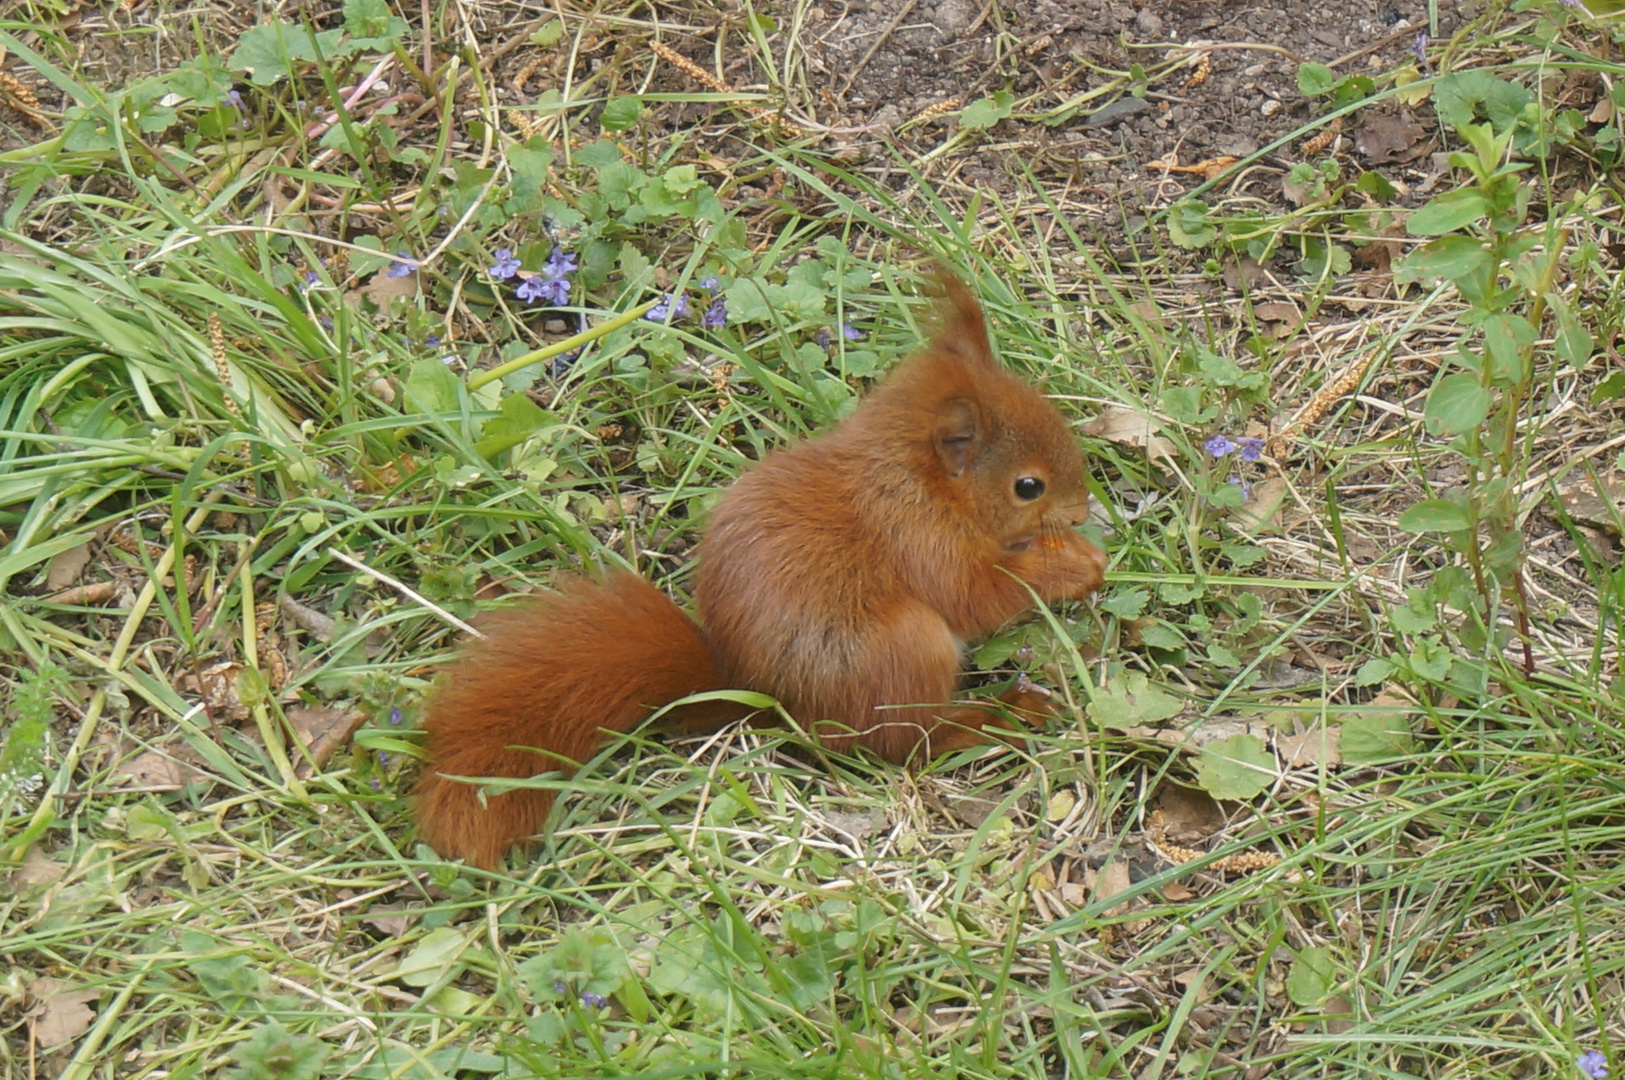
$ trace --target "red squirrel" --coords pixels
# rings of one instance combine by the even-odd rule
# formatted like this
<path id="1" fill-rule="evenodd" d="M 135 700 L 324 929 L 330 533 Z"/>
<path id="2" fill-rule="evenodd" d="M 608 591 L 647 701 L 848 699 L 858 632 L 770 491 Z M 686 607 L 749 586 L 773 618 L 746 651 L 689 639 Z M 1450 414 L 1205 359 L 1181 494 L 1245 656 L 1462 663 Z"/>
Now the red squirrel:
<path id="1" fill-rule="evenodd" d="M 482 639 L 441 680 L 426 705 L 427 762 L 415 796 L 420 836 L 442 855 L 491 870 L 513 846 L 544 827 L 553 792 L 528 788 L 482 797 L 478 784 L 449 777 L 523 777 L 576 766 L 592 756 L 611 732 L 629 732 L 662 706 L 697 692 L 740 688 L 772 695 L 825 746 L 844 753 L 860 746 L 900 765 L 1015 734 L 987 723 L 999 714 L 988 705 L 950 704 L 965 647 L 1034 604 L 1084 598 L 1102 585 L 1106 556 L 1070 528 L 1088 516 L 1084 458 L 1059 411 L 1044 396 L 997 365 L 979 305 L 963 284 L 943 274 L 938 327 L 928 346 L 899 366 L 842 422 L 826 433 L 770 454 L 740 477 L 719 500 L 699 543 L 695 623 L 655 586 L 627 572 L 567 581 L 554 592 L 487 619 Z M 733 703 L 673 709 L 666 724 L 682 731 L 713 731 L 748 711 Z M 1008 705 L 1042 711 L 1037 695 L 1020 684 L 1002 697 Z"/>

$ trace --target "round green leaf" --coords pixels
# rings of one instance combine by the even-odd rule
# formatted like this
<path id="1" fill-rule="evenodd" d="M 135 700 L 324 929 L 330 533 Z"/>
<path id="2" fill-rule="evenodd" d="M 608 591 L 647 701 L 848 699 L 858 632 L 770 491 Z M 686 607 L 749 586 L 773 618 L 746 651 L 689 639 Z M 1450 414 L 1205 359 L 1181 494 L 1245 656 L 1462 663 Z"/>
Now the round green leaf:
<path id="1" fill-rule="evenodd" d="M 1415 533 L 1460 531 L 1469 527 L 1469 521 L 1465 509 L 1458 504 L 1444 499 L 1429 499 L 1412 506 L 1399 516 L 1398 525 L 1402 530 Z"/>
<path id="2" fill-rule="evenodd" d="M 1336 970 L 1331 948 L 1322 946 L 1301 949 L 1293 961 L 1285 982 L 1285 988 L 1293 1003 L 1303 1007 L 1316 1007 L 1324 1003 L 1331 993 L 1336 977 Z"/>
<path id="3" fill-rule="evenodd" d="M 1467 373 L 1457 373 L 1440 378 L 1430 390 L 1424 414 L 1424 425 L 1430 434 L 1438 436 L 1454 436 L 1476 428 L 1485 420 L 1493 403 L 1493 392 L 1481 385 L 1477 376 Z"/>
<path id="4" fill-rule="evenodd" d="M 1248 799 L 1265 790 L 1276 778 L 1276 761 L 1261 739 L 1253 735 L 1239 734 L 1209 743 L 1203 747 L 1197 766 L 1198 783 L 1216 799 Z"/>
<path id="5" fill-rule="evenodd" d="M 641 113 L 642 108 L 640 98 L 633 96 L 620 96 L 612 99 L 605 105 L 600 117 L 600 124 L 605 131 L 619 131 L 628 129 L 634 125 Z"/>

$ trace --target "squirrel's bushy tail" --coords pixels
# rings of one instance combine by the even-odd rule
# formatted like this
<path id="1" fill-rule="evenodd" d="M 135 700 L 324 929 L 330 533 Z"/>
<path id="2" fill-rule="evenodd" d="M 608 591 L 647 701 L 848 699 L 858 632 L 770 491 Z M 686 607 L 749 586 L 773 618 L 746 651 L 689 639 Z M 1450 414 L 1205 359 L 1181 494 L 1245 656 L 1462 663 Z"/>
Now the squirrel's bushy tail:
<path id="1" fill-rule="evenodd" d="M 553 770 L 572 771 L 596 752 L 609 732 L 630 732 L 656 709 L 686 695 L 722 687 L 717 666 L 699 628 L 660 590 L 632 574 L 618 573 L 601 582 L 576 579 L 525 606 L 491 616 L 482 627 L 489 635 L 449 668 L 426 706 L 427 760 L 415 797 L 420 837 L 442 855 L 485 868 L 495 868 L 508 848 L 542 829 L 553 801 L 550 790 L 522 789 L 480 798 L 479 785 L 446 778 L 450 776 L 523 778 Z M 686 727 L 718 727 L 729 718 L 729 709 L 693 709 L 681 719 Z"/>

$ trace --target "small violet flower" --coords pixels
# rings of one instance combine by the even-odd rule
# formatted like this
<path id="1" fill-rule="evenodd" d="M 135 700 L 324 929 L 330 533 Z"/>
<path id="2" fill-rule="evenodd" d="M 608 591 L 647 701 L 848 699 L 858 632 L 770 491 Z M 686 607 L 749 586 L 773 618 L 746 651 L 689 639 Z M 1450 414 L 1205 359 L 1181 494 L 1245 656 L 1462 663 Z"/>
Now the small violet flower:
<path id="1" fill-rule="evenodd" d="M 700 281 L 699 285 L 706 290 L 713 297 L 717 295 L 720 285 L 718 277 L 713 275 Z"/>
<path id="2" fill-rule="evenodd" d="M 551 278 L 561 278 L 578 270 L 577 257 L 571 253 L 564 253 L 560 247 L 555 246 L 543 268 L 544 273 Z"/>
<path id="3" fill-rule="evenodd" d="M 404 715 L 401 709 L 397 707 L 393 707 L 389 710 L 388 717 L 388 722 L 392 725 L 398 726 L 404 721 Z M 431 344 L 438 343 L 438 339 L 431 338 Z"/>
<path id="4" fill-rule="evenodd" d="M 494 253 L 496 261 L 494 265 L 488 268 L 489 275 L 498 280 L 506 280 L 511 278 L 522 268 L 519 260 L 513 257 L 513 251 L 508 248 L 499 248 Z"/>
<path id="5" fill-rule="evenodd" d="M 728 314 L 724 299 L 717 296 L 702 316 L 702 325 L 707 329 L 719 329 L 726 325 Z"/>
<path id="6" fill-rule="evenodd" d="M 305 292 L 314 287 L 320 280 L 319 274 L 313 270 L 307 270 L 304 274 L 303 284 L 299 287 L 301 292 Z"/>
<path id="7" fill-rule="evenodd" d="M 864 332 L 854 327 L 852 324 L 843 322 L 841 325 L 841 332 L 844 338 L 848 341 L 854 342 L 862 340 L 865 336 Z"/>
<path id="8" fill-rule="evenodd" d="M 375 791 L 381 791 L 383 785 L 381 779 L 374 776 L 370 781 L 370 787 Z"/>
<path id="9" fill-rule="evenodd" d="M 1237 445 L 1226 436 L 1221 434 L 1210 439 L 1204 443 L 1204 449 L 1215 459 L 1221 459 L 1237 449 Z"/>
<path id="10" fill-rule="evenodd" d="M 1257 437 L 1245 437 L 1239 440 L 1240 458 L 1243 462 L 1257 462 L 1261 458 L 1264 445 L 1264 439 Z"/>
<path id="11" fill-rule="evenodd" d="M 551 986 L 555 994 L 562 994 L 567 990 L 566 983 L 561 979 L 556 979 Z"/>
<path id="12" fill-rule="evenodd" d="M 401 278 L 409 276 L 418 269 L 418 262 L 404 252 L 398 252 L 386 273 L 387 278 Z"/>
<path id="13" fill-rule="evenodd" d="M 686 294 L 677 294 L 675 298 L 668 293 L 646 313 L 645 318 L 650 321 L 666 323 L 687 318 L 692 313 Z"/>
<path id="14" fill-rule="evenodd" d="M 1411 51 L 1424 71 L 1429 70 L 1429 64 L 1426 52 L 1429 41 L 1429 36 L 1425 31 L 1417 34 L 1412 44 Z"/>
<path id="15" fill-rule="evenodd" d="M 1605 1055 L 1598 1051 L 1592 1050 L 1584 1053 L 1577 1059 L 1576 1064 L 1581 1073 L 1595 1080 L 1604 1080 L 1608 1075 L 1608 1067 Z"/>
<path id="16" fill-rule="evenodd" d="M 814 337 L 815 344 L 822 349 L 828 349 L 832 339 L 831 334 L 828 328 L 821 328 Z"/>
<path id="17" fill-rule="evenodd" d="M 240 111 L 244 109 L 245 107 L 240 91 L 233 89 L 229 89 L 226 94 L 227 100 L 230 106 Z"/>
<path id="18" fill-rule="evenodd" d="M 600 1009 L 607 1005 L 608 1001 L 606 996 L 593 992 L 585 992 L 580 995 L 580 1000 L 583 1007 L 591 1009 Z"/>
<path id="19" fill-rule="evenodd" d="M 567 302 L 572 285 L 568 279 L 562 277 L 548 278 L 533 276 L 523 281 L 516 290 L 517 298 L 528 303 L 540 300 L 555 306 L 559 306 Z"/>
<path id="20" fill-rule="evenodd" d="M 1559 0 L 1561 6 L 1573 9 L 1582 10 L 1587 10 L 1582 0 Z M 1598 1053 L 1594 1051 L 1590 1053 Z"/>

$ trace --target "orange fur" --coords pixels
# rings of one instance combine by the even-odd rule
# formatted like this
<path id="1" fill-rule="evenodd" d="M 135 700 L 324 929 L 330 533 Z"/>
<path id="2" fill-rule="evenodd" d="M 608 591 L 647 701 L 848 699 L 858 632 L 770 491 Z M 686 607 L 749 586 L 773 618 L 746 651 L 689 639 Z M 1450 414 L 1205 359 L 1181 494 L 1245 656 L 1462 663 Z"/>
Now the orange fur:
<path id="1" fill-rule="evenodd" d="M 946 279 L 940 326 L 929 347 L 899 366 L 846 421 L 821 436 L 772 454 L 733 485 L 719 503 L 701 542 L 696 598 L 703 632 L 653 586 L 623 573 L 600 585 L 576 580 L 554 595 L 492 621 L 488 635 L 433 694 L 427 712 L 429 763 L 418 791 L 419 831 L 438 852 L 487 867 L 545 823 L 550 793 L 519 790 L 480 802 L 477 786 L 446 777 L 521 777 L 578 764 L 596 752 L 605 731 L 628 732 L 662 704 L 701 690 L 735 687 L 769 693 L 834 750 L 861 746 L 899 764 L 1010 735 L 984 726 L 998 714 L 983 706 L 950 704 L 964 646 L 1032 606 L 1028 585 L 1046 601 L 1083 598 L 1102 585 L 1105 555 L 1072 530 L 1087 514 L 1084 461 L 1060 413 L 1040 393 L 1000 368 L 991 353 L 980 308 L 960 283 Z M 697 730 L 713 728 L 740 714 L 737 707 L 691 708 L 674 725 Z M 1018 688 L 1005 696 L 1008 705 L 1033 710 L 1036 698 Z"/>

